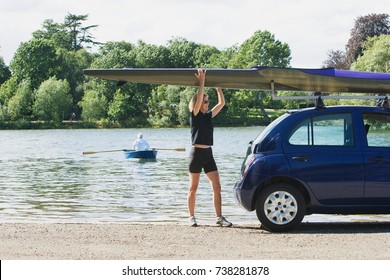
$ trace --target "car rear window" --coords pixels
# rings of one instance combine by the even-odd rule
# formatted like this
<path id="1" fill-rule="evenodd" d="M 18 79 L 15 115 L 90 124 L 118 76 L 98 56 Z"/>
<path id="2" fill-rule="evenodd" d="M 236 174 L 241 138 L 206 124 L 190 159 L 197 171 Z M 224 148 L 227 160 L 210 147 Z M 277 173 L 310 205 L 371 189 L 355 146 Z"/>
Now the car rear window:
<path id="1" fill-rule="evenodd" d="M 326 146 L 353 146 L 354 144 L 352 118 L 351 114 L 348 113 L 344 114 L 330 114 L 319 116 L 309 118 L 299 123 L 292 131 L 289 138 L 289 143 L 292 145 Z"/>
<path id="2" fill-rule="evenodd" d="M 390 147 L 390 114 L 367 113 L 362 115 L 363 117 L 368 146 L 371 147 Z"/>

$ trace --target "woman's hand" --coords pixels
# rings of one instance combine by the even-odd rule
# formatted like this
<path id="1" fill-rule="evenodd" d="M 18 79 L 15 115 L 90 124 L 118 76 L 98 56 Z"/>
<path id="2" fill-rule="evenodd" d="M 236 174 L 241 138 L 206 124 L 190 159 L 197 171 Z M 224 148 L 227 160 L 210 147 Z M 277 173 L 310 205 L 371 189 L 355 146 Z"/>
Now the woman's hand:
<path id="1" fill-rule="evenodd" d="M 195 75 L 199 81 L 199 86 L 205 87 L 204 86 L 205 82 L 206 70 L 201 70 L 203 69 L 199 68 L 197 73 L 195 73 Z"/>

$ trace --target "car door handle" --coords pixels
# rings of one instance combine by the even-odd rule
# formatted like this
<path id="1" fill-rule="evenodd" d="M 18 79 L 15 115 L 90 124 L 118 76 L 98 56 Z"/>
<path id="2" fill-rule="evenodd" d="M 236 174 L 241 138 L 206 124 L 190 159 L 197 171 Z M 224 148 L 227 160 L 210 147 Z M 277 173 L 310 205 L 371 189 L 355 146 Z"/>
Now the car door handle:
<path id="1" fill-rule="evenodd" d="M 307 160 L 308 162 L 309 158 L 305 156 L 295 156 L 297 157 L 292 157 L 293 160 L 306 162 Z"/>
<path id="2" fill-rule="evenodd" d="M 376 156 L 378 157 L 369 158 L 369 161 L 374 162 L 384 162 L 385 160 L 385 158 L 380 156 Z"/>

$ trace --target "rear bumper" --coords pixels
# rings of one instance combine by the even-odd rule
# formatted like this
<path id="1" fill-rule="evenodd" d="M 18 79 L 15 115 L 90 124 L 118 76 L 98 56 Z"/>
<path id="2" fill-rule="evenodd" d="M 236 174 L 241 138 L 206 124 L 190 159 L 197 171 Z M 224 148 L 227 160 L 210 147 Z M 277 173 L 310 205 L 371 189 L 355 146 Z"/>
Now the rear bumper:
<path id="1" fill-rule="evenodd" d="M 248 211 L 252 211 L 255 209 L 252 209 L 252 203 L 251 194 L 247 191 L 242 189 L 242 181 L 239 181 L 234 185 L 233 189 L 235 197 L 236 202 L 246 210 Z"/>

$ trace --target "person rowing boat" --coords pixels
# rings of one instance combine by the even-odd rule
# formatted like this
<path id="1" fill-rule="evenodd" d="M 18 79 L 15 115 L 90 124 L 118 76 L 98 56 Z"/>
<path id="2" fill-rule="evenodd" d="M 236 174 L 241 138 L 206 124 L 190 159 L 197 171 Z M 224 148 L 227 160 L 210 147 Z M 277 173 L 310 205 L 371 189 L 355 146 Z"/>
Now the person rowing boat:
<path id="1" fill-rule="evenodd" d="M 143 134 L 138 132 L 137 137 L 133 144 L 133 149 L 137 151 L 141 151 L 148 150 L 150 147 L 149 143 L 144 139 L 143 138 Z"/>

